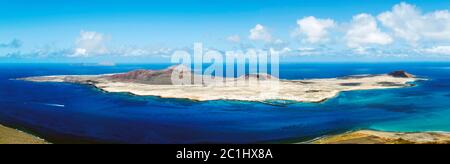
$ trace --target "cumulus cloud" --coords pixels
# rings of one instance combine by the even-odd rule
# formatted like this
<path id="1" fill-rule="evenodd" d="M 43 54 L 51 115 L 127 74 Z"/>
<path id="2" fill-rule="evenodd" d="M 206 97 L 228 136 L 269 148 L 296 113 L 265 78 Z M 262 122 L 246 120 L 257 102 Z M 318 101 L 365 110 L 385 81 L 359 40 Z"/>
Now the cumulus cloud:
<path id="1" fill-rule="evenodd" d="M 75 44 L 76 49 L 75 47 L 74 54 L 70 56 L 73 57 L 85 57 L 93 55 L 97 55 L 104 54 L 108 52 L 108 50 L 105 45 L 106 38 L 103 34 L 91 31 L 80 31 L 80 36 L 76 39 Z"/>
<path id="2" fill-rule="evenodd" d="M 35 49 L 27 51 L 19 50 L 14 51 L 6 53 L 4 56 L 5 57 L 19 58 L 26 59 L 33 59 L 37 58 L 41 59 L 42 58 L 52 58 L 65 57 L 71 55 L 69 54 L 73 54 L 73 50 L 71 49 L 58 48 L 53 45 L 47 45 L 39 47 Z"/>
<path id="3" fill-rule="evenodd" d="M 173 51 L 172 49 L 168 48 L 148 48 L 144 47 L 126 46 L 128 47 L 123 47 L 116 49 L 110 50 L 110 53 L 113 54 L 120 56 L 129 57 L 137 57 L 150 56 L 157 55 L 166 56 L 172 53 Z"/>
<path id="4" fill-rule="evenodd" d="M 297 20 L 298 29 L 294 32 L 294 36 L 306 36 L 305 42 L 306 41 L 310 43 L 315 43 L 328 40 L 327 36 L 328 34 L 328 30 L 333 27 L 335 26 L 335 24 L 334 20 L 330 19 L 319 19 L 312 16 Z"/>
<path id="5" fill-rule="evenodd" d="M 450 55 L 450 46 L 434 46 L 436 47 L 426 48 L 421 50 L 418 52 L 425 53 L 426 53 L 434 55 Z"/>
<path id="6" fill-rule="evenodd" d="M 269 48 L 270 55 L 271 54 L 286 55 L 290 53 L 291 52 L 293 51 L 289 48 L 287 47 L 284 48 L 279 49 L 273 48 Z"/>
<path id="7" fill-rule="evenodd" d="M 277 47 L 277 48 L 282 47 L 286 47 L 290 44 L 289 43 L 288 41 L 285 41 L 281 39 L 275 39 L 274 41 L 269 44 L 268 45 L 268 46 Z"/>
<path id="8" fill-rule="evenodd" d="M 239 35 L 234 35 L 227 37 L 227 40 L 234 43 L 238 43 L 242 40 L 241 39 Z"/>
<path id="9" fill-rule="evenodd" d="M 267 42 L 270 42 L 272 40 L 272 36 L 268 30 L 267 28 L 260 24 L 257 24 L 255 27 L 250 30 L 249 40 L 259 40 Z"/>
<path id="10" fill-rule="evenodd" d="M 393 39 L 387 34 L 383 32 L 379 29 L 375 18 L 368 14 L 363 14 L 355 15 L 353 18 L 349 28 L 346 33 L 345 37 L 347 41 L 347 46 L 351 48 L 355 48 L 363 51 L 365 45 L 370 45 L 374 44 L 379 45 L 386 45 L 392 43 Z"/>
<path id="11" fill-rule="evenodd" d="M 448 10 L 441 10 L 423 14 L 416 6 L 409 4 L 403 2 L 394 6 L 391 11 L 386 11 L 377 16 L 382 25 L 389 29 L 394 33 L 396 37 L 403 39 L 412 44 L 415 44 L 419 41 L 424 40 L 433 41 L 450 40 L 450 14 Z"/>
<path id="12" fill-rule="evenodd" d="M 8 43 L 0 43 L 0 48 L 20 48 L 22 46 L 22 42 L 21 41 L 17 39 L 14 39 Z"/>

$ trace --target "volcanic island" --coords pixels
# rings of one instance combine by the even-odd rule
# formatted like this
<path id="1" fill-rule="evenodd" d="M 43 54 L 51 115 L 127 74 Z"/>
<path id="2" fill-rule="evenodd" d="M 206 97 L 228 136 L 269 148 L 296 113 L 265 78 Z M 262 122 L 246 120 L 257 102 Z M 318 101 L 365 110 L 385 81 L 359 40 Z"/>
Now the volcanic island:
<path id="1" fill-rule="evenodd" d="M 217 78 L 212 84 L 204 79 L 215 79 L 210 76 L 202 76 L 194 73 L 188 69 L 183 69 L 185 72 L 177 70 L 182 66 L 175 66 L 162 70 L 137 70 L 125 73 L 94 75 L 67 75 L 49 76 L 29 77 L 17 79 L 34 82 L 58 82 L 82 84 L 93 86 L 104 91 L 113 93 L 122 92 L 140 96 L 155 96 L 163 98 L 187 99 L 195 101 L 230 100 L 261 102 L 277 100 L 313 103 L 317 103 L 325 101 L 336 96 L 341 92 L 360 90 L 387 89 L 410 87 L 414 86 L 414 82 L 422 79 L 403 71 L 395 71 L 387 74 L 365 75 L 356 75 L 333 78 L 294 80 L 286 80 L 275 77 L 268 74 L 247 74 L 237 77 L 224 77 L 219 80 Z M 201 83 L 190 83 L 182 85 L 176 85 L 172 83 L 172 79 L 174 71 L 178 71 L 183 75 L 179 78 L 201 79 Z"/>

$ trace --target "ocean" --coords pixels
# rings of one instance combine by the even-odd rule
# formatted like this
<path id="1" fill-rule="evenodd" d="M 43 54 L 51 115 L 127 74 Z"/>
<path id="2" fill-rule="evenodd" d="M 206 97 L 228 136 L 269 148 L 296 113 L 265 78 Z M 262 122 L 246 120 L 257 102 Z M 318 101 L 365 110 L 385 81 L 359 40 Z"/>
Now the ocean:
<path id="1" fill-rule="evenodd" d="M 22 77 L 52 75 L 89 75 L 126 72 L 137 69 L 164 69 L 171 64 L 125 64 L 114 66 L 102 66 L 82 64 L 0 64 L 0 124 L 16 128 L 33 134 L 55 143 L 178 143 L 182 144 L 199 143 L 278 143 L 307 141 L 321 136 L 361 129 L 407 132 L 438 131 L 450 131 L 450 63 L 436 63 L 284 63 L 280 65 L 280 78 L 288 79 L 328 78 L 359 74 L 381 74 L 401 69 L 429 80 L 417 82 L 417 86 L 409 88 L 343 92 L 337 97 L 321 103 L 292 103 L 275 105 L 253 102 L 229 101 L 217 101 L 197 102 L 180 99 L 166 99 L 148 96 L 144 97 L 131 95 L 124 93 L 106 93 L 92 87 L 78 84 L 58 83 L 37 83 L 14 80 Z"/>

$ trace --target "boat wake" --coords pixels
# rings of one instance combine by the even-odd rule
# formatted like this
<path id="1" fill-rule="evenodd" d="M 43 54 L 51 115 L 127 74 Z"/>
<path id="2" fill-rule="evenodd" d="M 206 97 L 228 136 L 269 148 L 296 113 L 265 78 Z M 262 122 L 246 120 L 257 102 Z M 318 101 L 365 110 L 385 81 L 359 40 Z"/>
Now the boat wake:
<path id="1" fill-rule="evenodd" d="M 64 108 L 65 106 L 66 105 L 56 104 L 42 104 L 44 105 L 56 107 Z"/>

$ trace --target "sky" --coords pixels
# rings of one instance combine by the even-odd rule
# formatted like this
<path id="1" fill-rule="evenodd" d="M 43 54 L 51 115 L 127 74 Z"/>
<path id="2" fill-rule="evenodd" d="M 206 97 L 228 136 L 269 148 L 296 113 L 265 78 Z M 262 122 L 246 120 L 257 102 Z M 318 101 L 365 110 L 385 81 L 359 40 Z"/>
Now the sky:
<path id="1" fill-rule="evenodd" d="M 283 61 L 435 61 L 450 60 L 450 1 L 434 0 L 411 0 L 407 1 L 389 0 L 181 0 L 69 0 L 65 1 L 55 0 L 0 0 L 0 62 L 65 62 L 149 62 L 168 62 L 172 53 L 177 50 L 192 50 L 194 43 L 202 43 L 205 49 L 223 51 L 254 49 L 280 53 Z"/>

